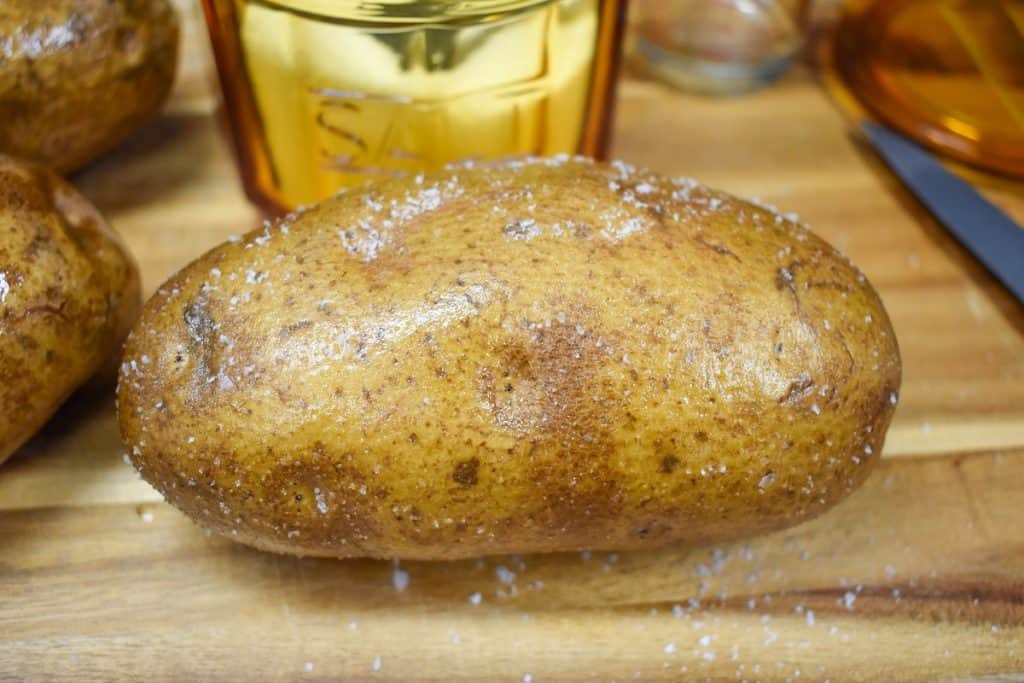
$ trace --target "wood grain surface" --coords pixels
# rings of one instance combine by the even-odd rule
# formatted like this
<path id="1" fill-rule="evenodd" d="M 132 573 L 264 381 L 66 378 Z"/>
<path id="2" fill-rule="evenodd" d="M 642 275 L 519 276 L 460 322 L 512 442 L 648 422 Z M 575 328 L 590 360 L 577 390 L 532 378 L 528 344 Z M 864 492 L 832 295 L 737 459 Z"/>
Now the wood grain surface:
<path id="1" fill-rule="evenodd" d="M 260 553 L 208 535 L 170 507 L 122 461 L 111 391 L 79 395 L 0 472 L 0 680 L 349 680 L 476 681 L 629 680 L 900 681 L 939 680 L 1024 681 L 1024 310 L 922 210 L 849 128 L 847 120 L 811 71 L 798 68 L 777 85 L 741 99 L 694 98 L 627 74 L 620 91 L 615 156 L 665 172 L 686 176 L 793 211 L 848 254 L 878 288 L 895 324 L 905 363 L 901 400 L 880 466 L 863 490 L 820 519 L 783 533 L 717 548 L 673 548 L 657 552 L 513 557 L 436 564 L 303 560 Z M 112 221 L 140 260 L 146 292 L 202 251 L 262 220 L 242 194 L 216 111 L 216 93 L 198 7 L 190 0 L 177 0 L 186 17 L 183 63 L 173 99 L 164 116 L 73 180 Z M 1024 222 L 1024 184 L 961 170 L 989 197 Z"/>

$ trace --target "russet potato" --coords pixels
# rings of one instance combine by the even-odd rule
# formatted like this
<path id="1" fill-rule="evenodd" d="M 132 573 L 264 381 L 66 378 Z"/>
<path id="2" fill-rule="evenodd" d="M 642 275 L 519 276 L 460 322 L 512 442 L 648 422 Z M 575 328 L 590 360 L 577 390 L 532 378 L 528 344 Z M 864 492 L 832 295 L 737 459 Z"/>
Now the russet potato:
<path id="1" fill-rule="evenodd" d="M 7 458 L 54 413 L 67 396 L 113 358 L 140 308 L 139 273 L 125 246 L 94 207 L 72 187 L 41 167 L 0 155 L 0 378 L 0 462 Z"/>
<path id="2" fill-rule="evenodd" d="M 900 361 L 893 331 L 877 294 L 853 265 L 813 233 L 772 211 L 683 179 L 673 180 L 620 163 L 609 166 L 559 157 L 492 167 L 465 167 L 351 191 L 209 251 L 165 283 L 146 306 L 127 343 L 119 384 L 120 427 L 134 466 L 170 501 L 206 527 L 262 549 L 307 555 L 447 559 L 485 554 L 650 547 L 676 542 L 710 542 L 772 530 L 804 520 L 835 504 L 862 481 L 880 452 L 900 385 Z"/>
<path id="3" fill-rule="evenodd" d="M 178 16 L 167 0 L 4 0 L 0 5 L 0 152 L 47 164 L 62 173 L 81 168 L 158 114 L 172 87 L 176 68 L 179 32 Z"/>

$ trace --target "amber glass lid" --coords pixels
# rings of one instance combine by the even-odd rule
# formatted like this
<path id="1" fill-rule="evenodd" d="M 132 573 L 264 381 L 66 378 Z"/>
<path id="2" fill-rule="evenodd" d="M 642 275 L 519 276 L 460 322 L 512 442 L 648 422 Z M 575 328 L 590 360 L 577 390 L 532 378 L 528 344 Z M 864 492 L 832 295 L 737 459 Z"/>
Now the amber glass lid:
<path id="1" fill-rule="evenodd" d="M 1024 176 L 1024 0 L 851 0 L 847 5 L 835 39 L 837 67 L 864 105 L 878 118 L 928 146 L 969 163 L 995 171 Z"/>

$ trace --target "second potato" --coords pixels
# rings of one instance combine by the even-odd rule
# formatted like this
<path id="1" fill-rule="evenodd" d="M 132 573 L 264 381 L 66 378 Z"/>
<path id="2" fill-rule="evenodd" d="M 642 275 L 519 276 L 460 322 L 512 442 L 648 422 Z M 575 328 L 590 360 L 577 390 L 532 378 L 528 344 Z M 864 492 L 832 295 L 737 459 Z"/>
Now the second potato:
<path id="1" fill-rule="evenodd" d="M 92 161 L 157 114 L 169 94 L 176 68 L 179 32 L 178 16 L 166 0 L 4 0 L 0 5 L 0 152 L 42 163 L 64 174 Z"/>

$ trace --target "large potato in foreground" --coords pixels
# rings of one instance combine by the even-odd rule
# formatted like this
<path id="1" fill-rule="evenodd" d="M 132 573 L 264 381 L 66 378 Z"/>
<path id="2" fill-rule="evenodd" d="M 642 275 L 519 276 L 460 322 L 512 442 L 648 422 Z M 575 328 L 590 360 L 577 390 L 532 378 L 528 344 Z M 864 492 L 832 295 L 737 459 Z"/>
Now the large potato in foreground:
<path id="1" fill-rule="evenodd" d="M 147 305 L 128 342 L 118 390 L 121 427 L 133 464 L 166 498 L 205 526 L 262 549 L 311 555 L 447 559 L 481 554 L 650 547 L 678 541 L 713 541 L 775 529 L 813 517 L 862 482 L 879 452 L 896 400 L 901 374 L 896 340 L 878 296 L 849 262 L 811 232 L 762 208 L 682 179 L 675 181 L 620 164 L 610 167 L 560 159 L 489 169 L 463 169 L 352 191 L 208 253 L 167 282 Z"/>
<path id="2" fill-rule="evenodd" d="M 41 168 L 0 155 L 0 378 L 0 462 L 7 458 L 51 416 L 68 395 L 97 371 L 117 350 L 140 308 L 138 271 L 121 241 L 92 205 L 68 184 Z"/>
<path id="3" fill-rule="evenodd" d="M 0 4 L 0 151 L 45 163 L 62 172 L 74 170 L 97 157 L 158 113 L 170 90 L 176 68 L 179 20 L 167 0 L 3 0 Z"/>

